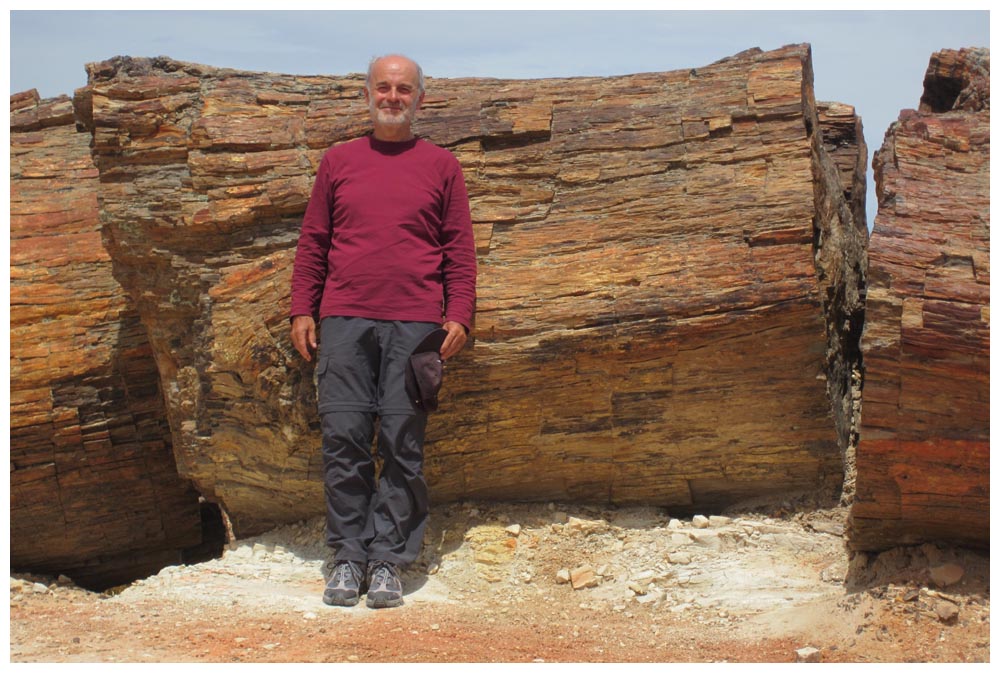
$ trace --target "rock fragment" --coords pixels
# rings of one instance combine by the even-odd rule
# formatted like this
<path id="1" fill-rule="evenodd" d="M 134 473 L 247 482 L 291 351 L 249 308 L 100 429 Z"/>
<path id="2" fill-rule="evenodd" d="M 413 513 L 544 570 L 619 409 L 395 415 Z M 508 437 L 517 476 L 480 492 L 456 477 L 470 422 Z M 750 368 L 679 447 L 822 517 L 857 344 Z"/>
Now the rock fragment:
<path id="1" fill-rule="evenodd" d="M 952 602 L 945 600 L 938 600 L 934 606 L 934 610 L 940 621 L 944 623 L 953 623 L 957 622 L 959 612 L 959 608 Z"/>
<path id="2" fill-rule="evenodd" d="M 941 565 L 935 566 L 930 569 L 930 576 L 933 583 L 940 587 L 946 587 L 954 584 L 960 581 L 964 575 L 964 568 L 960 565 L 953 563 L 947 563 Z"/>
<path id="3" fill-rule="evenodd" d="M 800 648 L 795 651 L 797 663 L 819 663 L 821 660 L 821 651 L 818 649 L 812 646 Z"/>
<path id="4" fill-rule="evenodd" d="M 594 569 L 589 565 L 583 565 L 572 570 L 570 574 L 570 579 L 573 589 L 577 590 L 586 588 L 590 588 L 599 585 L 600 579 Z"/>

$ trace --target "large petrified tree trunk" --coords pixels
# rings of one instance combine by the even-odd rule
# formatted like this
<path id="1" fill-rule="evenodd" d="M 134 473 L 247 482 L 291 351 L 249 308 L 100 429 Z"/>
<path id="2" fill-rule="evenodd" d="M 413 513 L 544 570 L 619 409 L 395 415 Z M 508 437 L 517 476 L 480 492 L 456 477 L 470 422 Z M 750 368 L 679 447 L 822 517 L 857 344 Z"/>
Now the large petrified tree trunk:
<path id="1" fill-rule="evenodd" d="M 849 383 L 855 366 L 865 264 L 866 228 L 855 220 L 864 182 L 848 167 L 864 168 L 864 147 L 837 140 L 860 128 L 849 107 L 826 105 L 821 134 L 807 45 L 767 52 L 753 50 L 699 69 L 618 77 L 538 80 L 432 80 L 417 131 L 459 156 L 470 188 L 480 265 L 480 295 L 475 340 L 449 365 L 441 412 L 433 416 L 427 450 L 427 472 L 435 498 L 569 499 L 713 509 L 743 498 L 804 490 L 837 492 L 854 419 Z M 294 354 L 287 337 L 288 284 L 294 245 L 317 162 L 328 145 L 360 136 L 368 126 L 359 77 L 302 77 L 230 71 L 160 59 L 118 59 L 90 66 L 89 114 L 101 182 L 99 196 L 116 273 L 137 303 L 159 367 L 179 468 L 204 494 L 224 505 L 239 535 L 321 511 L 319 441 L 312 368 Z M 849 155 L 830 157 L 824 139 Z"/>
<path id="2" fill-rule="evenodd" d="M 155 364 L 139 317 L 114 278 L 111 261 L 102 242 L 97 199 L 98 176 L 90 154 L 90 134 L 76 131 L 72 102 L 67 96 L 40 101 L 35 90 L 11 97 L 11 179 L 10 396 L 11 568 L 65 573 L 86 586 L 101 586 L 132 580 L 180 560 L 182 549 L 202 542 L 197 492 L 177 475 Z"/>
<path id="3" fill-rule="evenodd" d="M 928 67 L 919 111 L 905 110 L 891 127 L 874 163 L 880 205 L 872 237 L 870 285 L 863 345 L 865 376 L 861 441 L 857 450 L 857 495 L 852 511 L 850 544 L 857 549 L 874 550 L 932 539 L 989 546 L 989 51 L 984 49 L 937 52 Z"/>

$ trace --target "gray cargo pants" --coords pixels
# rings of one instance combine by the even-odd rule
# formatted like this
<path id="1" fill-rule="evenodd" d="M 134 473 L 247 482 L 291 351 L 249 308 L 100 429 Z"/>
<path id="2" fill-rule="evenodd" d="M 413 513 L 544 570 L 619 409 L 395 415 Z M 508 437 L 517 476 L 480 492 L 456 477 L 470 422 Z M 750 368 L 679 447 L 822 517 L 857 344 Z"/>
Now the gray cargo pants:
<path id="1" fill-rule="evenodd" d="M 429 505 L 428 491 L 423 473 L 423 445 L 427 414 L 415 406 L 405 391 L 405 367 L 410 353 L 428 333 L 440 326 L 435 323 L 375 320 L 353 317 L 327 317 L 321 321 L 319 354 L 317 367 L 319 411 L 322 421 L 324 478 L 327 513 L 327 545 L 334 549 L 334 561 L 355 561 L 363 567 L 368 561 L 383 560 L 403 567 L 413 561 L 419 553 L 427 521 Z M 378 454 L 383 463 L 377 480 L 372 446 L 376 417 L 379 421 Z"/>

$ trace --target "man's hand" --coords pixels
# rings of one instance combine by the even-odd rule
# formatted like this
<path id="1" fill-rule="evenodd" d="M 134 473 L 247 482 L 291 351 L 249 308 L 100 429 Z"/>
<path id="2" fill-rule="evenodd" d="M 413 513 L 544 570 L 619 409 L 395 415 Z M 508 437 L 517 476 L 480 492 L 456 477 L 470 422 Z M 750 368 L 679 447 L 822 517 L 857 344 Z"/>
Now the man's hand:
<path id="1" fill-rule="evenodd" d="M 306 361 L 312 361 L 312 354 L 317 348 L 316 326 L 313 317 L 308 315 L 299 315 L 292 318 L 291 331 L 291 340 L 293 345 Z"/>
<path id="2" fill-rule="evenodd" d="M 446 360 L 455 355 L 463 348 L 467 340 L 467 336 L 465 328 L 462 324 L 454 321 L 449 321 L 444 323 L 442 327 L 448 332 L 448 336 L 443 341 L 440 352 L 442 360 Z"/>

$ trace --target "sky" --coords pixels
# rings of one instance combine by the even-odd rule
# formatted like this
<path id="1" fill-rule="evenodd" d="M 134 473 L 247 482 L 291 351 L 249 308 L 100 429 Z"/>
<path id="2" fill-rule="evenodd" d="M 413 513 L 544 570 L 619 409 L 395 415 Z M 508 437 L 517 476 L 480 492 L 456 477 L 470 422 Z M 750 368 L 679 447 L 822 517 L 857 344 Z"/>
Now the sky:
<path id="1" fill-rule="evenodd" d="M 887 129 L 902 109 L 918 107 L 924 73 L 932 54 L 940 49 L 990 45 L 989 10 L 951 11 L 640 11 L 491 10 L 485 11 L 414 10 L 352 11 L 120 11 L 17 10 L 10 12 L 10 94 L 34 88 L 45 98 L 68 93 L 86 84 L 85 64 L 118 56 L 160 56 L 221 67 L 281 73 L 339 75 L 364 71 L 371 56 L 401 51 L 419 61 L 429 77 L 468 77 L 527 78 L 618 75 L 699 67 L 753 47 L 769 50 L 796 43 L 809 43 L 812 47 L 816 99 L 851 104 L 862 118 L 869 155 L 868 226 L 872 226 L 876 207 L 870 165 Z"/>

